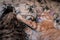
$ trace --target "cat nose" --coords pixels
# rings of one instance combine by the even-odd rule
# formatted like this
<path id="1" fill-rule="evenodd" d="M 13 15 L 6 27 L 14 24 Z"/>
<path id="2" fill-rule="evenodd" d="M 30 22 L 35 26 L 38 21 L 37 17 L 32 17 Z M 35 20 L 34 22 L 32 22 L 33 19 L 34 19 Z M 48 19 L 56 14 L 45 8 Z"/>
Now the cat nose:
<path id="1" fill-rule="evenodd" d="M 60 20 L 56 20 L 56 21 L 58 24 Z"/>

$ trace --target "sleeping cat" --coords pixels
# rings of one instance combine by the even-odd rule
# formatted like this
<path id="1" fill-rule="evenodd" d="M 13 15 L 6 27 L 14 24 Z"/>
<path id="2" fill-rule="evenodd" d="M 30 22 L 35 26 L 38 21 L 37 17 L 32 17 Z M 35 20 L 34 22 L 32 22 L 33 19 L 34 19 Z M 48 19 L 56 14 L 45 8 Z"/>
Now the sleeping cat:
<path id="1" fill-rule="evenodd" d="M 25 31 L 29 36 L 29 40 L 60 40 L 60 30 L 57 30 L 54 26 L 53 15 L 51 15 L 50 11 L 46 11 L 42 13 L 40 17 L 42 21 L 39 23 L 37 23 L 33 21 L 24 19 L 23 17 L 22 19 L 22 16 L 18 14 L 17 17 L 18 20 L 20 20 L 28 25 L 32 28 L 36 30 L 31 30 L 30 28 L 26 28 Z"/>

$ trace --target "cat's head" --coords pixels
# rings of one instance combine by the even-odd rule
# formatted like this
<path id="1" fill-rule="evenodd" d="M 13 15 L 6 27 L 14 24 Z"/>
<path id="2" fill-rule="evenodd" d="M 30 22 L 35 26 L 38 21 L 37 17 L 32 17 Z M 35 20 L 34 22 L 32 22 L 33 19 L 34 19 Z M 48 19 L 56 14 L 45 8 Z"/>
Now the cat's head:
<path id="1" fill-rule="evenodd" d="M 53 21 L 54 17 L 53 18 L 54 13 L 49 10 L 48 11 L 44 11 L 44 12 L 38 15 L 38 17 L 41 22 L 46 20 L 49 21 L 47 20 L 52 21 Z"/>
<path id="2" fill-rule="evenodd" d="M 40 16 L 42 21 L 41 22 L 40 27 L 40 31 L 46 31 L 50 29 L 54 28 L 54 24 L 53 19 L 54 19 L 53 14 L 52 16 L 50 12 L 45 12 L 40 15 L 42 16 Z"/>

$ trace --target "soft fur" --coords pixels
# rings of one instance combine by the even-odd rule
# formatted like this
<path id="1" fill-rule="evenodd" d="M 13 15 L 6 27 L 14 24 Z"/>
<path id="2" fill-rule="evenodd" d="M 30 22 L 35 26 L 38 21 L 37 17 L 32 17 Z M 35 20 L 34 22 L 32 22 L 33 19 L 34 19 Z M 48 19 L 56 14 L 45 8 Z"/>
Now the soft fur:
<path id="1" fill-rule="evenodd" d="M 40 23 L 36 23 L 37 25 L 38 26 L 35 25 L 36 26 L 35 31 L 31 30 L 32 29 L 27 28 L 27 30 L 25 30 L 27 34 L 31 35 L 29 37 L 31 40 L 60 40 L 60 30 L 58 30 L 54 27 L 53 16 L 48 12 L 44 12 L 44 14 L 40 16 L 40 17 L 44 18 L 45 16 L 46 20 L 44 20 Z M 32 22 L 31 25 L 34 25 L 32 23 L 34 22 Z M 31 27 L 34 28 L 34 26 Z M 48 18 L 47 19 L 47 17 L 48 17 Z M 35 35 L 34 34 L 35 32 Z M 34 38 L 35 36 L 35 39 Z"/>

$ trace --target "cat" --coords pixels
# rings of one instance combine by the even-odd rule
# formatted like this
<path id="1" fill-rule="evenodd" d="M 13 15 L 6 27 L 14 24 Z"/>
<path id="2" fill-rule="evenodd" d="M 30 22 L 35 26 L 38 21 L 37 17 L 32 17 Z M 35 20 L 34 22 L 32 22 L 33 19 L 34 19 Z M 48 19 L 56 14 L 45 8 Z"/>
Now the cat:
<path id="1" fill-rule="evenodd" d="M 60 40 L 59 38 L 60 34 L 60 30 L 57 30 L 54 26 L 53 16 L 51 15 L 49 11 L 45 11 L 47 12 L 43 12 L 40 17 L 43 17 L 41 19 L 42 21 L 39 23 L 37 23 L 33 21 L 24 19 L 25 18 L 21 18 L 23 17 L 18 14 L 17 17 L 17 19 L 20 20 L 28 25 L 32 28 L 36 30 L 29 29 L 31 28 L 26 28 L 25 31 L 29 36 L 29 40 Z M 43 19 L 44 20 L 42 20 L 42 19 Z"/>
<path id="2" fill-rule="evenodd" d="M 41 16 L 42 18 L 47 18 L 44 20 L 40 24 L 38 24 L 39 25 L 39 27 L 37 26 L 38 28 L 37 29 L 39 29 L 38 31 L 40 30 L 41 34 L 40 34 L 40 40 L 60 40 L 59 36 L 60 37 L 60 30 L 57 29 L 54 26 L 53 16 L 52 15 L 50 15 L 50 13 L 44 13 L 44 16 Z M 48 18 L 47 17 L 48 17 Z M 40 28 L 40 29 L 39 28 Z"/>

